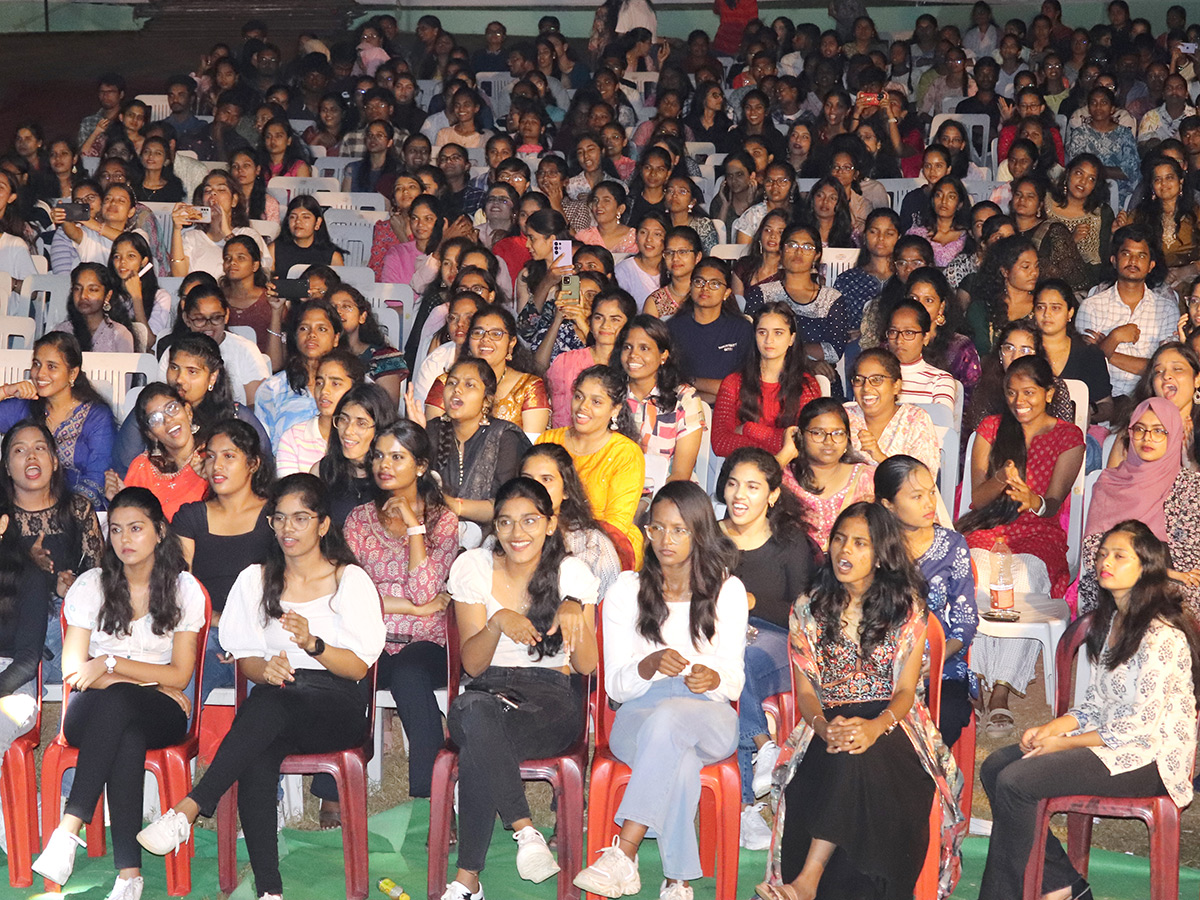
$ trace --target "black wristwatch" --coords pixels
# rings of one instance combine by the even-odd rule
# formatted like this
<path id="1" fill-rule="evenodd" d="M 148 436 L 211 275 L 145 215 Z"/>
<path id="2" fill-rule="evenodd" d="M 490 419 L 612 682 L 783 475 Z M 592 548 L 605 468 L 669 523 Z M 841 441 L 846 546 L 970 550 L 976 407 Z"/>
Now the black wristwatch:
<path id="1" fill-rule="evenodd" d="M 314 637 L 315 645 L 313 649 L 311 650 L 306 649 L 306 653 L 312 657 L 319 657 L 325 652 L 326 646 L 322 638 L 318 637 Z"/>

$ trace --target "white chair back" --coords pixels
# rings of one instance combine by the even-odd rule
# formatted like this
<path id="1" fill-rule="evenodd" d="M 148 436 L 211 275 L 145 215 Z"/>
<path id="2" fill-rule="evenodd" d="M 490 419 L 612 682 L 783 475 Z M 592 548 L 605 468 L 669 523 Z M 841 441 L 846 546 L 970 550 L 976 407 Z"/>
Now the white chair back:
<path id="1" fill-rule="evenodd" d="M 336 208 L 327 210 L 324 219 L 334 244 L 341 248 L 346 265 L 358 267 L 365 266 L 369 260 L 373 241 L 375 224 L 387 214 L 349 209 Z"/>
<path id="2" fill-rule="evenodd" d="M 933 117 L 930 127 L 930 136 L 934 135 L 944 121 L 951 120 L 961 123 L 968 132 L 970 154 L 972 161 L 979 165 L 988 166 L 987 155 L 990 147 L 992 130 L 990 117 L 986 114 L 970 114 L 947 111 Z"/>
<path id="3" fill-rule="evenodd" d="M 750 248 L 750 244 L 717 244 L 711 250 L 709 254 L 718 258 L 732 261 L 746 255 Z"/>
<path id="4" fill-rule="evenodd" d="M 820 397 L 831 397 L 831 382 L 827 376 L 818 373 L 814 375 L 814 377 L 820 389 Z"/>
<path id="5" fill-rule="evenodd" d="M 340 182 L 337 178 L 276 176 L 268 182 L 267 192 L 276 198 L 280 205 L 281 211 L 286 209 L 292 198 L 299 195 L 310 195 L 320 191 L 338 191 L 341 186 Z"/>
<path id="6" fill-rule="evenodd" d="M 396 309 L 386 307 L 372 310 L 388 343 L 393 346 L 400 347 L 403 336 L 400 314 Z"/>
<path id="7" fill-rule="evenodd" d="M 879 182 L 887 192 L 892 208 L 899 213 L 904 198 L 910 191 L 920 186 L 924 183 L 922 179 L 916 178 L 901 178 L 899 179 L 879 179 Z M 903 227 L 907 230 L 908 224 L 904 222 Z"/>
<path id="8" fill-rule="evenodd" d="M 15 349 L 31 351 L 33 346 L 36 324 L 35 320 L 28 316 L 18 316 L 0 315 L 0 348 L 7 350 L 12 344 L 16 343 Z"/>
<path id="9" fill-rule="evenodd" d="M 971 470 L 973 450 L 977 435 L 973 432 L 967 442 L 959 498 L 954 516 L 956 520 L 966 514 L 970 509 L 972 498 L 972 491 Z"/>
<path id="10" fill-rule="evenodd" d="M 1080 567 L 1088 498 L 1086 496 L 1086 465 L 1081 464 L 1071 489 L 1067 536 L 1068 542 L 1068 552 L 1067 557 L 1072 577 L 1078 573 Z M 1090 417 L 1090 398 L 1087 383 L 1076 379 L 1064 379 L 1075 409 L 1075 417 L 1074 422 L 1086 435 Z"/>
<path id="11" fill-rule="evenodd" d="M 281 231 L 281 227 L 280 223 L 266 220 L 251 219 L 250 226 L 269 243 L 275 241 L 278 237 Z"/>
<path id="12" fill-rule="evenodd" d="M 172 214 L 175 204 L 160 202 L 146 202 L 142 204 L 153 213 L 161 240 L 163 240 L 169 245 L 173 228 Z"/>
<path id="13" fill-rule="evenodd" d="M 40 337 L 49 328 L 66 319 L 66 313 L 71 289 L 70 276 L 65 274 L 39 274 L 23 278 L 20 294 L 20 307 L 14 311 L 11 302 L 9 312 L 32 316 L 35 320 L 35 334 Z"/>
<path id="14" fill-rule="evenodd" d="M 144 103 L 149 107 L 149 117 L 146 123 L 148 125 L 152 122 L 160 121 L 170 115 L 170 109 L 167 94 L 139 94 L 134 98 Z"/>
<path id="15" fill-rule="evenodd" d="M 32 360 L 32 349 L 0 349 L 0 378 L 3 384 L 9 384 L 18 382 L 28 378 L 28 373 Z"/>
<path id="16" fill-rule="evenodd" d="M 477 86 L 480 91 L 488 100 L 493 111 L 495 118 L 499 119 L 507 115 L 511 104 L 511 89 L 516 80 L 507 72 L 495 72 L 491 73 L 478 73 L 476 80 Z"/>
<path id="17" fill-rule="evenodd" d="M 159 378 L 159 362 L 152 353 L 84 352 L 82 366 L 84 372 L 99 392 L 106 397 L 114 408 L 120 408 L 129 389 L 139 383 L 144 384 Z"/>
<path id="18" fill-rule="evenodd" d="M 352 266 L 331 266 L 333 270 L 343 282 L 362 290 L 363 286 L 375 285 L 375 272 L 368 267 Z M 298 278 L 310 267 L 305 264 L 297 264 L 289 268 L 288 278 Z"/>
<path id="19" fill-rule="evenodd" d="M 313 175 L 316 177 L 336 179 L 340 182 L 344 175 L 347 167 L 356 161 L 357 157 L 323 156 L 315 160 L 313 166 Z"/>
<path id="20" fill-rule="evenodd" d="M 390 309 L 397 311 L 401 318 L 402 325 L 394 341 L 388 338 L 395 347 L 402 347 L 401 343 L 409 333 L 416 311 L 413 289 L 408 285 L 392 283 L 375 283 L 360 289 L 377 314 Z"/>
<path id="21" fill-rule="evenodd" d="M 821 269 L 825 284 L 829 286 L 833 285 L 838 275 L 854 266 L 857 260 L 860 251 L 856 248 L 827 248 L 822 251 L 821 260 Z"/>

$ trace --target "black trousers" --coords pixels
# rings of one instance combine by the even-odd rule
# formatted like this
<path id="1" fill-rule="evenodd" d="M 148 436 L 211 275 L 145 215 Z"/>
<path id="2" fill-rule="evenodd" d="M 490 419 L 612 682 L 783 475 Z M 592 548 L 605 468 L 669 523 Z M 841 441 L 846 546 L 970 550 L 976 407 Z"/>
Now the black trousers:
<path id="1" fill-rule="evenodd" d="M 471 682 L 502 694 L 517 704 L 515 710 L 492 693 L 466 688 L 451 705 L 448 720 L 451 737 L 459 748 L 459 867 L 474 872 L 483 871 L 497 813 L 506 826 L 530 815 L 519 768 L 522 761 L 556 755 L 570 746 L 580 734 L 584 724 L 581 678 L 549 669 L 529 667 L 491 667 Z"/>
<path id="2" fill-rule="evenodd" d="M 1022 896 L 1025 867 L 1032 851 L 1037 803 L 1042 799 L 1076 794 L 1110 797 L 1157 796 L 1167 793 L 1154 763 L 1114 776 L 1090 748 L 1076 748 L 1023 759 L 1019 744 L 993 751 L 981 767 L 980 780 L 992 806 L 993 826 L 978 900 L 1010 900 Z M 1052 832 L 1048 832 L 1042 886 L 1043 894 L 1073 885 L 1079 878 L 1062 846 Z"/>
<path id="3" fill-rule="evenodd" d="M 238 808 L 258 894 L 282 894 L 276 825 L 277 786 L 283 759 L 290 754 L 330 752 L 360 745 L 366 725 L 366 706 L 360 684 L 323 670 L 298 669 L 294 681 L 284 686 L 256 685 L 243 704 L 203 778 L 194 787 L 190 795 L 205 816 L 212 816 L 222 795 L 236 782 L 238 786 Z"/>
<path id="4" fill-rule="evenodd" d="M 136 836 L 142 825 L 145 756 L 148 749 L 158 749 L 178 743 L 187 735 L 188 720 L 178 702 L 155 688 L 122 682 L 102 689 L 71 693 L 64 725 L 64 737 L 79 751 L 74 780 L 64 812 L 90 822 L 100 796 L 107 785 L 115 865 L 117 869 L 140 868 L 142 855 Z"/>
<path id="5" fill-rule="evenodd" d="M 953 748 L 965 727 L 969 724 L 972 711 L 971 699 L 969 693 L 969 686 L 966 681 L 943 679 L 941 685 L 941 702 L 938 725 L 943 741 L 948 748 Z"/>

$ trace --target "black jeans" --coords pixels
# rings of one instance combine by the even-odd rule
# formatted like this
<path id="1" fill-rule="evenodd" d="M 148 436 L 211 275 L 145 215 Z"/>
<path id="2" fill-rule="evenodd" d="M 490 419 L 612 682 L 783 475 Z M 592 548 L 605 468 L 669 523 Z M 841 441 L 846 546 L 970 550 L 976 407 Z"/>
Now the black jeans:
<path id="1" fill-rule="evenodd" d="M 435 758 L 444 743 L 441 712 L 434 694 L 435 689 L 447 687 L 447 656 L 445 646 L 422 641 L 408 644 L 398 653 L 381 655 L 378 662 L 378 687 L 390 689 L 408 741 L 409 796 L 426 798 L 430 796 L 432 772 Z M 319 774 L 312 779 L 311 793 L 324 800 L 337 800 L 336 784 L 331 775 Z"/>
<path id="2" fill-rule="evenodd" d="M 187 735 L 188 721 L 179 703 L 155 688 L 122 682 L 102 689 L 71 693 L 63 730 L 67 741 L 79 751 L 74 780 L 64 812 L 90 822 L 100 796 L 107 785 L 115 865 L 117 869 L 140 868 L 142 853 L 135 837 L 142 824 L 145 752 L 179 743 Z"/>
<path id="3" fill-rule="evenodd" d="M 584 725 L 582 678 L 549 669 L 530 667 L 490 667 L 470 684 L 452 703 L 448 718 L 450 734 L 459 751 L 459 868 L 475 872 L 483 871 L 497 813 L 506 826 L 530 815 L 519 767 L 523 760 L 550 757 L 562 752 L 578 738 Z M 495 693 L 502 694 L 518 705 L 515 709 L 501 701 Z M 471 687 L 488 687 L 488 693 Z"/>
<path id="4" fill-rule="evenodd" d="M 277 786 L 283 759 L 290 754 L 331 752 L 360 745 L 366 730 L 366 706 L 363 690 L 358 683 L 323 670 L 298 669 L 294 681 L 285 686 L 255 685 L 240 709 L 205 775 L 194 787 L 190 795 L 205 816 L 213 816 L 220 798 L 234 783 L 238 783 L 238 808 L 258 894 L 282 894 L 276 826 Z"/>
<path id="5" fill-rule="evenodd" d="M 993 824 L 985 869 L 978 900 L 1010 900 L 1022 896 L 1025 867 L 1032 851 L 1037 803 L 1042 799 L 1076 794 L 1109 797 L 1153 796 L 1167 794 L 1154 763 L 1113 776 L 1096 754 L 1089 748 L 1076 748 L 1024 759 L 1019 744 L 993 751 L 980 768 L 980 781 L 991 803 Z M 1042 887 L 1043 894 L 1073 885 L 1080 878 L 1059 841 L 1048 831 Z"/>

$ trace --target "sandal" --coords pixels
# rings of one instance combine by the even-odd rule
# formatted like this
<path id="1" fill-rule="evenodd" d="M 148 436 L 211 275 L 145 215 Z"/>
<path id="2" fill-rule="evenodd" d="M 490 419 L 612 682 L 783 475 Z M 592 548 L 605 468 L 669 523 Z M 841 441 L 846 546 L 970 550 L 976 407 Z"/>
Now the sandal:
<path id="1" fill-rule="evenodd" d="M 319 812 L 318 821 L 319 830 L 329 830 L 336 829 L 341 827 L 340 813 L 340 804 L 334 804 L 332 809 L 329 806 L 329 801 L 323 801 Z"/>
<path id="2" fill-rule="evenodd" d="M 989 738 L 1000 739 L 1011 737 L 1015 732 L 1015 720 L 1010 710 L 1002 707 L 988 711 L 983 721 L 985 733 Z"/>

